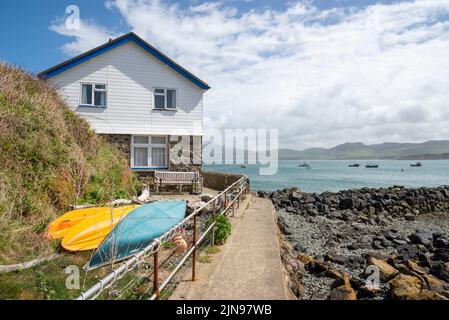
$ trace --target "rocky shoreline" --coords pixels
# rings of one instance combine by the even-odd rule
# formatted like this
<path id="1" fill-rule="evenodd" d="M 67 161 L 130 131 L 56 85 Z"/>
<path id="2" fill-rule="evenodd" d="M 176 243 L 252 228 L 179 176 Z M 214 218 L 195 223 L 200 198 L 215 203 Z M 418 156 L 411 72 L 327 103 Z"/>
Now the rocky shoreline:
<path id="1" fill-rule="evenodd" d="M 269 192 L 259 191 L 258 196 L 272 200 L 277 213 L 277 220 L 281 236 L 281 252 L 285 270 L 288 276 L 290 289 L 300 299 L 332 299 L 341 300 L 370 299 L 449 299 L 449 186 L 430 188 L 409 189 L 399 186 L 389 188 L 348 190 L 335 193 L 327 192 L 321 194 L 311 193 L 303 193 L 294 188 Z"/>

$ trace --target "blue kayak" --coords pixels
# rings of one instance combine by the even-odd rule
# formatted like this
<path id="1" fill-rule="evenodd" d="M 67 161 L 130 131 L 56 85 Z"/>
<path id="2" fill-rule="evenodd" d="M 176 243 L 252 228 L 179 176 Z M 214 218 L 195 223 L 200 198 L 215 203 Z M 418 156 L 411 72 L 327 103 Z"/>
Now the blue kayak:
<path id="1" fill-rule="evenodd" d="M 186 210 L 186 201 L 159 201 L 144 205 L 132 211 L 117 224 L 94 253 L 86 269 L 89 270 L 114 262 L 126 259 L 134 255 L 145 248 L 156 238 L 164 234 L 185 218 Z"/>

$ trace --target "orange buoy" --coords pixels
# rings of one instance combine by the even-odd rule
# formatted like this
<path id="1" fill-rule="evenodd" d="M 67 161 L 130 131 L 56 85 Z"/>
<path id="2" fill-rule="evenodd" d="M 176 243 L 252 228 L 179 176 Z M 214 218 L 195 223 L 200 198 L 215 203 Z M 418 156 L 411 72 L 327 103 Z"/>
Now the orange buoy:
<path id="1" fill-rule="evenodd" d="M 177 253 L 182 253 L 186 251 L 187 249 L 187 245 L 186 241 L 182 238 L 182 235 L 178 235 L 173 238 L 173 242 L 178 246 L 173 250 Z"/>

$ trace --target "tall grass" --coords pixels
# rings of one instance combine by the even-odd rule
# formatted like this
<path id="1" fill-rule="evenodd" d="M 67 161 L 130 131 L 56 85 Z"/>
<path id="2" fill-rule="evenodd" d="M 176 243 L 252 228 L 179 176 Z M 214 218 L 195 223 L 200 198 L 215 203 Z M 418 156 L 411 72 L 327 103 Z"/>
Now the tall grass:
<path id="1" fill-rule="evenodd" d="M 67 105 L 52 87 L 48 83 L 14 67 L 0 64 L 0 261 L 16 260 L 11 256 L 21 256 L 16 249 L 28 251 L 24 248 L 17 248 L 10 242 L 17 240 L 17 235 L 21 234 L 34 241 L 43 228 L 32 228 L 37 225 L 43 225 L 59 214 L 69 209 L 71 205 L 83 202 L 101 204 L 118 197 L 129 197 L 138 191 L 139 184 L 129 168 L 126 159 L 119 151 L 93 132 L 88 123 L 71 111 Z M 23 228 L 27 233 L 20 232 Z"/>

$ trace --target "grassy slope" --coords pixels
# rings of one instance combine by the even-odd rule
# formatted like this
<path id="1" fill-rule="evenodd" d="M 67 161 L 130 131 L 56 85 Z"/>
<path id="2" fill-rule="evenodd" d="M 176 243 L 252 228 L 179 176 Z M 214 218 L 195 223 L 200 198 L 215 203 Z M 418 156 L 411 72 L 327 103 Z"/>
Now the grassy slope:
<path id="1" fill-rule="evenodd" d="M 72 204 L 87 202 L 95 204 L 102 204 L 114 198 L 130 197 L 135 194 L 138 184 L 122 154 L 115 148 L 93 133 L 86 121 L 74 114 L 48 84 L 14 68 L 0 64 L 0 264 L 9 264 L 22 262 L 50 254 L 58 247 L 58 243 L 51 243 L 43 238 L 43 233 L 49 221 L 69 209 Z M 30 277 L 33 281 L 26 282 L 35 288 L 44 287 L 41 273 L 33 269 L 31 273 L 23 271 L 19 278 L 13 275 L 0 275 L 0 289 L 2 298 L 9 298 L 21 297 L 16 279 Z M 76 264 L 83 264 L 85 259 L 80 260 L 79 256 L 63 256 L 61 263 L 65 264 L 71 261 Z M 42 298 L 48 297 L 49 293 L 32 291 L 32 295 Z M 43 268 L 59 267 L 59 262 L 47 263 Z M 6 297 L 4 288 L 11 294 Z"/>

